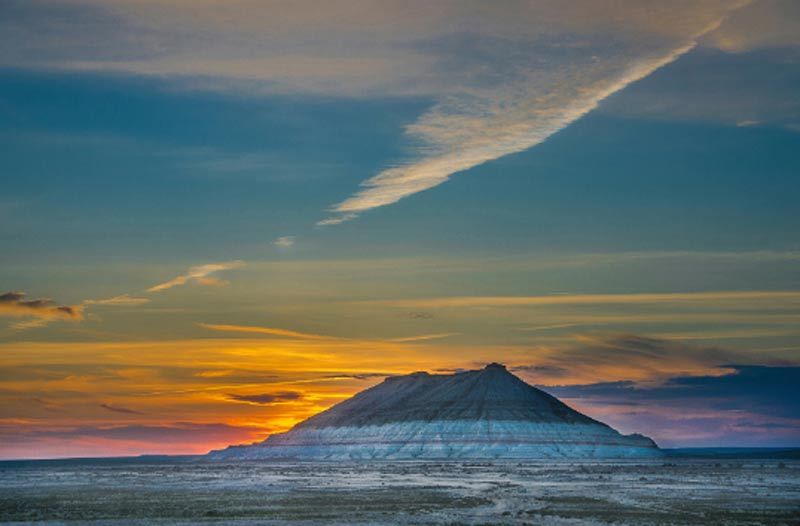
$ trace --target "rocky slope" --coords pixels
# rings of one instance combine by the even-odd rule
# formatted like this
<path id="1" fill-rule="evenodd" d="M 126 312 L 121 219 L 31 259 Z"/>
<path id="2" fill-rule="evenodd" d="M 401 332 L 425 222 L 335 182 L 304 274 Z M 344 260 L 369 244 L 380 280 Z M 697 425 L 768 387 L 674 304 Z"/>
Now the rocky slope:
<path id="1" fill-rule="evenodd" d="M 211 459 L 380 459 L 496 458 L 598 458 L 659 456 L 661 452 L 652 440 L 640 435 L 622 435 L 610 427 L 576 411 L 544 392 L 527 384 L 499 364 L 491 364 L 483 369 L 447 375 L 432 375 L 424 372 L 391 378 L 298 424 L 288 432 L 271 436 L 262 443 L 249 446 L 234 446 L 210 453 Z"/>

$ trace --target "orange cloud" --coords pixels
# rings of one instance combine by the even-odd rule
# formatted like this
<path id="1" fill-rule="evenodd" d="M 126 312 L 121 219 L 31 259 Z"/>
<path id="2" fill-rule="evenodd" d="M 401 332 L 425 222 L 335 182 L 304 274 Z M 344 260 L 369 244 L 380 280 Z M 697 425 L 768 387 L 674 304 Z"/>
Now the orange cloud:
<path id="1" fill-rule="evenodd" d="M 135 306 L 145 304 L 151 301 L 147 298 L 130 296 L 129 294 L 123 294 L 114 297 L 103 299 L 95 299 L 85 300 L 81 305 L 96 305 L 119 306 Z"/>
<path id="2" fill-rule="evenodd" d="M 391 341 L 400 343 L 407 342 L 427 341 L 437 339 L 441 339 L 446 338 L 457 335 L 459 333 L 439 333 L 435 334 L 427 334 L 416 336 L 397 338 L 390 340 Z"/>
<path id="3" fill-rule="evenodd" d="M 448 308 L 471 307 L 492 307 L 581 304 L 631 304 L 677 302 L 724 302 L 744 300 L 777 300 L 796 301 L 800 300 L 800 291 L 712 291 L 708 292 L 662 293 L 602 294 L 567 294 L 532 296 L 470 296 L 427 298 L 400 300 L 386 300 L 368 301 L 363 303 L 409 308 Z"/>
<path id="4" fill-rule="evenodd" d="M 15 324 L 15 328 L 21 329 L 42 326 L 54 320 L 64 320 L 77 321 L 83 319 L 83 305 L 60 305 L 50 299 L 42 298 L 30 300 L 25 299 L 26 293 L 12 291 L 0 294 L 0 316 L 23 318 L 32 318 Z"/>
<path id="5" fill-rule="evenodd" d="M 300 332 L 277 328 L 254 326 L 226 325 L 224 324 L 211 324 L 199 323 L 198 325 L 205 328 L 217 331 L 230 332 L 257 333 L 273 336 L 306 340 L 325 340 L 338 339 L 334 337 L 309 333 Z"/>

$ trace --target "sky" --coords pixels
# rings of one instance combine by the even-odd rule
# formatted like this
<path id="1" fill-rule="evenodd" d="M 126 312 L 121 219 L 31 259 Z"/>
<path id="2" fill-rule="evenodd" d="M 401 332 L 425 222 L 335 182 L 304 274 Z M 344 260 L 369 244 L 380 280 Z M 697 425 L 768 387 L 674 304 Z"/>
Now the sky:
<path id="1" fill-rule="evenodd" d="M 643 432 L 665 447 L 734 446 L 800 446 L 800 127 L 800 4 L 792 0 L 695 0 L 367 1 L 0 0 L 0 459 L 195 453 L 263 439 L 392 375 L 421 371 L 447 373 L 500 361 L 521 378 L 625 433 Z"/>

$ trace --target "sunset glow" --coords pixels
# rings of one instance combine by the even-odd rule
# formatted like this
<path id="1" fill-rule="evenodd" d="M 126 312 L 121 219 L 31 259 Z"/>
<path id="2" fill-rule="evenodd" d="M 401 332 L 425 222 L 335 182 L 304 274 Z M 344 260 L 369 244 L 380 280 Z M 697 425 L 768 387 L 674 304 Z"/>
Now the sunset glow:
<path id="1" fill-rule="evenodd" d="M 451 372 L 502 362 L 513 374 L 625 433 L 642 432 L 662 446 L 800 446 L 800 11 L 792 0 L 667 2 L 596 0 L 517 2 L 296 2 L 133 0 L 9 0 L 0 9 L 0 459 L 190 454 L 263 440 L 389 377 L 418 371 Z"/>

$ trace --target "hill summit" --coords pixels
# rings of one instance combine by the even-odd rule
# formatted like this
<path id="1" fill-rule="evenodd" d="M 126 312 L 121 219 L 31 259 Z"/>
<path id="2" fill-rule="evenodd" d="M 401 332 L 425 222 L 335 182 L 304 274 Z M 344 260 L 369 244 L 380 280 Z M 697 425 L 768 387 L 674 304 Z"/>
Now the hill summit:
<path id="1" fill-rule="evenodd" d="M 550 395 L 526 383 L 511 373 L 501 364 L 493 363 L 480 370 L 467 371 L 454 374 L 433 374 L 418 372 L 407 375 L 387 378 L 384 382 L 362 392 L 298 424 L 294 429 L 378 425 L 396 422 L 424 421 L 523 421 L 542 423 L 578 423 L 589 424 L 597 422 L 565 405 Z"/>
<path id="2" fill-rule="evenodd" d="M 482 369 L 446 374 L 415 373 L 387 378 L 382 382 L 296 425 L 286 433 L 273 435 L 260 444 L 230 447 L 210 454 L 212 459 L 262 458 L 329 459 L 538 458 L 596 458 L 658 456 L 660 451 L 652 440 L 641 435 L 622 435 L 610 427 L 571 408 L 554 397 L 526 383 L 497 362 Z"/>

